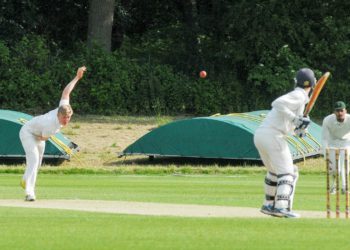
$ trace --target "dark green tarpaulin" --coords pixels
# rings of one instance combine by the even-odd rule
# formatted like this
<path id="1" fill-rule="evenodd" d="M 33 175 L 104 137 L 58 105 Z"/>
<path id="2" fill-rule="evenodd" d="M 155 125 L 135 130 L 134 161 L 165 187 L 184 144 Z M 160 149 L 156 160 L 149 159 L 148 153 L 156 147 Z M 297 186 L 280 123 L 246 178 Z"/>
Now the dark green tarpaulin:
<path id="1" fill-rule="evenodd" d="M 23 124 L 29 120 L 33 117 L 24 113 L 8 110 L 0 110 L 0 158 L 24 158 L 25 154 L 19 138 L 19 132 Z M 61 133 L 57 133 L 54 138 L 55 142 L 50 138 L 46 143 L 44 158 L 49 159 L 55 159 L 59 158 L 66 159 L 70 159 L 70 155 L 65 151 L 63 147 L 56 143 L 62 143 L 70 149 L 75 150 L 77 149 L 77 145 L 72 142 Z"/>
<path id="2" fill-rule="evenodd" d="M 256 129 L 269 111 L 266 110 L 244 113 L 237 113 L 226 115 L 222 115 L 189 119 L 177 121 L 168 124 L 158 128 L 148 133 L 126 148 L 121 154 L 121 156 L 125 155 L 142 154 L 152 156 L 164 156 L 185 157 L 235 159 L 260 160 L 260 157 L 253 143 L 253 136 Z M 321 146 L 321 127 L 315 123 L 313 121 L 309 127 L 309 132 L 306 138 L 300 138 L 293 136 L 286 137 L 293 155 L 293 159 L 297 159 L 309 156 L 314 156 L 320 154 Z"/>

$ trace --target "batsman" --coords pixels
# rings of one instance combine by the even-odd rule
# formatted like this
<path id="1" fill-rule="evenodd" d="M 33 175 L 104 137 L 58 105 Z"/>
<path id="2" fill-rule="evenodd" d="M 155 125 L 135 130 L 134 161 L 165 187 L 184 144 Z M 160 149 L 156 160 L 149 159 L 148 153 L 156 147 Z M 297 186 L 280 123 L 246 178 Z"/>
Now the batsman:
<path id="1" fill-rule="evenodd" d="M 292 218 L 297 218 L 301 216 L 293 212 L 292 208 L 294 195 L 298 176 L 298 169 L 293 163 L 293 159 L 287 143 L 286 136 L 292 133 L 296 133 L 300 136 L 304 136 L 310 121 L 309 117 L 304 115 L 304 110 L 305 106 L 309 101 L 309 95 L 316 83 L 314 72 L 308 68 L 302 68 L 297 72 L 295 80 L 295 87 L 293 91 L 279 97 L 272 102 L 272 108 L 254 135 L 254 142 L 262 160 L 267 169 L 267 173 L 265 179 L 265 198 L 260 211 L 265 214 L 277 217 Z"/>

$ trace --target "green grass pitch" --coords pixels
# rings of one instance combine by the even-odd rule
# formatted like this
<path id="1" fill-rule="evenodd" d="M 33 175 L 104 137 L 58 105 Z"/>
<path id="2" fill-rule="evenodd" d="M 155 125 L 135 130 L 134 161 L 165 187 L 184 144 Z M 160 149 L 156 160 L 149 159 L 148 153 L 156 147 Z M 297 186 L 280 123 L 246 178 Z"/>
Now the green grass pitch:
<path id="1" fill-rule="evenodd" d="M 349 221 L 332 219 L 281 219 L 269 217 L 263 218 L 191 218 L 164 216 L 148 216 L 126 215 L 47 209 L 19 208 L 0 207 L 0 249 L 333 249 L 348 249 L 347 235 L 350 231 Z M 38 199 L 81 199 L 135 201 L 187 204 L 218 205 L 260 208 L 263 195 L 263 173 L 260 174 L 247 174 L 228 176 L 197 176 L 156 176 L 80 175 L 39 174 L 37 192 Z M 321 174 L 301 175 L 297 187 L 294 208 L 298 210 L 310 210 L 325 211 L 325 176 Z M 0 174 L 0 199 L 23 199 L 23 192 L 18 185 L 21 175 L 15 174 Z"/>

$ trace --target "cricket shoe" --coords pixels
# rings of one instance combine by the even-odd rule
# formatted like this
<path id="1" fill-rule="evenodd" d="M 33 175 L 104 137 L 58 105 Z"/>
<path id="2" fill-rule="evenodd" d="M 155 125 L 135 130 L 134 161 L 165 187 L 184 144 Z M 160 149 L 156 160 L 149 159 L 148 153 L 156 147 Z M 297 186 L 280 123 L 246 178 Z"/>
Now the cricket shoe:
<path id="1" fill-rule="evenodd" d="M 35 199 L 35 196 L 31 195 L 26 195 L 25 197 L 25 201 L 27 201 L 31 202 L 35 201 L 36 197 Z"/>
<path id="2" fill-rule="evenodd" d="M 273 205 L 263 205 L 260 210 L 260 212 L 261 212 L 267 215 L 273 215 L 274 211 Z"/>
<path id="3" fill-rule="evenodd" d="M 24 189 L 26 188 L 26 184 L 25 180 L 22 179 L 20 182 L 20 186 Z"/>
<path id="4" fill-rule="evenodd" d="M 300 218 L 300 215 L 291 211 L 290 211 L 287 209 L 282 208 L 282 209 L 275 208 L 273 211 L 272 216 L 283 218 Z"/>

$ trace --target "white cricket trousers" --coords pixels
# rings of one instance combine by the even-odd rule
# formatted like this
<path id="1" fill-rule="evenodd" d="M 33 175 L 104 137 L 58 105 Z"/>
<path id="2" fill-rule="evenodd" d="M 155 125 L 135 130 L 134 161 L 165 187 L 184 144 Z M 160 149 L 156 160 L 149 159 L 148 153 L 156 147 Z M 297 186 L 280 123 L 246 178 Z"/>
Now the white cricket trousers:
<path id="1" fill-rule="evenodd" d="M 287 209 L 291 211 L 293 206 L 293 202 L 296 184 L 298 177 L 298 173 L 297 169 L 293 164 L 293 159 L 284 134 L 279 131 L 272 128 L 259 128 L 255 131 L 254 142 L 258 150 L 262 160 L 268 171 L 268 172 L 265 178 L 265 196 L 264 205 L 272 205 L 277 209 Z"/>
<path id="2" fill-rule="evenodd" d="M 286 174 L 294 174 L 294 168 L 292 156 L 288 146 L 288 144 L 283 134 L 277 130 L 268 128 L 258 128 L 255 132 L 254 139 L 254 143 L 260 155 L 261 159 L 269 172 L 273 173 L 277 175 Z"/>
<path id="3" fill-rule="evenodd" d="M 339 154 L 338 165 L 339 163 L 339 173 L 341 177 L 341 181 L 342 187 L 345 191 L 345 177 L 346 179 L 345 170 L 345 154 L 344 150 L 341 150 Z M 335 152 L 334 150 L 330 150 L 329 159 L 330 163 L 330 167 L 331 173 L 333 176 L 335 178 L 336 172 L 336 157 Z M 348 162 L 348 174 L 350 169 L 349 166 L 349 160 Z M 350 151 L 350 147 L 343 147 L 346 148 Z M 335 182 L 335 180 L 334 178 L 333 182 Z M 336 148 L 335 146 L 334 148 Z M 334 186 L 334 183 L 333 184 Z"/>
<path id="4" fill-rule="evenodd" d="M 20 139 L 26 155 L 26 167 L 25 172 L 22 179 L 26 182 L 25 195 L 30 195 L 35 197 L 35 188 L 38 170 L 41 165 L 45 148 L 45 141 L 38 140 L 33 134 L 32 135 L 24 125 L 20 131 Z"/>

